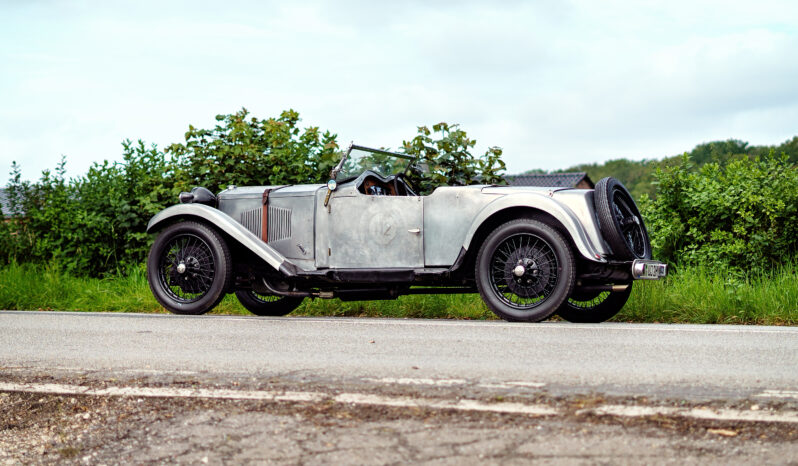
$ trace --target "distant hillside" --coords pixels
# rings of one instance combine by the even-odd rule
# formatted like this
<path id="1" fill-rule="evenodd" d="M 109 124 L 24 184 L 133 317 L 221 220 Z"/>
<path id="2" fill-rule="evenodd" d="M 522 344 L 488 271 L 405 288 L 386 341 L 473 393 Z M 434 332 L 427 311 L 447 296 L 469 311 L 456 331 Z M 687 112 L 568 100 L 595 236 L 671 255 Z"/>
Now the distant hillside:
<path id="1" fill-rule="evenodd" d="M 655 188 L 653 184 L 656 167 L 668 166 L 677 163 L 680 155 L 662 158 L 661 160 L 652 159 L 636 161 L 623 158 L 610 160 L 600 164 L 582 164 L 559 170 L 553 173 L 585 171 L 594 183 L 605 176 L 612 176 L 622 181 L 636 199 L 643 193 L 653 195 Z M 689 152 L 692 161 L 698 166 L 711 162 L 726 163 L 730 160 L 741 157 L 766 156 L 772 149 L 777 154 L 786 153 L 789 157 L 791 162 L 798 163 L 798 135 L 789 140 L 777 146 L 750 146 L 747 142 L 733 139 L 722 141 L 717 141 L 700 144 Z M 538 169 L 531 169 L 522 174 L 544 173 Z"/>

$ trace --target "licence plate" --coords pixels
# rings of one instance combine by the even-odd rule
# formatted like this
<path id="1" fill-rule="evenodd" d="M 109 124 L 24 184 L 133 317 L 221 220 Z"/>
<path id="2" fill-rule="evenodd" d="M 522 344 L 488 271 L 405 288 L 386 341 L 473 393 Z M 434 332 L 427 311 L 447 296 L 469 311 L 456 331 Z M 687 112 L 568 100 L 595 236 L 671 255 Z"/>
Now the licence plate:
<path id="1" fill-rule="evenodd" d="M 666 276 L 666 265 L 662 264 L 645 264 L 643 278 L 655 279 Z"/>
<path id="2" fill-rule="evenodd" d="M 633 263 L 632 271 L 635 279 L 658 279 L 667 276 L 667 265 L 663 263 L 655 261 L 642 261 L 638 260 Z"/>

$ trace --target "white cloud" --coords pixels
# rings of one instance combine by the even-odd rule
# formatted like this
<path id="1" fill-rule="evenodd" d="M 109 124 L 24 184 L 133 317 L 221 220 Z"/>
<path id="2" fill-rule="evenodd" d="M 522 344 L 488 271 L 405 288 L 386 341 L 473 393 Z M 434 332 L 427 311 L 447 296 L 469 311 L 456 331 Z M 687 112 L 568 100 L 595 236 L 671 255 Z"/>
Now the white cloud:
<path id="1" fill-rule="evenodd" d="M 0 16 L 0 170 L 10 167 L 11 160 L 21 160 L 26 176 L 32 178 L 67 154 L 71 174 L 81 174 L 91 162 L 120 156 L 120 140 L 141 138 L 161 145 L 180 140 L 188 125 L 211 126 L 216 113 L 230 113 L 245 105 L 258 117 L 270 117 L 289 107 L 298 110 L 306 123 L 339 133 L 342 145 L 352 139 L 365 144 L 396 147 L 414 134 L 415 126 L 443 121 L 458 123 L 479 141 L 478 153 L 489 145 L 502 145 L 510 172 L 539 167 L 549 169 L 619 157 L 656 157 L 682 152 L 703 141 L 736 137 L 758 144 L 775 144 L 798 133 L 793 123 L 798 112 L 798 64 L 798 9 L 790 2 L 553 2 L 457 2 L 352 2 L 140 2 L 125 4 L 89 1 L 2 4 Z"/>

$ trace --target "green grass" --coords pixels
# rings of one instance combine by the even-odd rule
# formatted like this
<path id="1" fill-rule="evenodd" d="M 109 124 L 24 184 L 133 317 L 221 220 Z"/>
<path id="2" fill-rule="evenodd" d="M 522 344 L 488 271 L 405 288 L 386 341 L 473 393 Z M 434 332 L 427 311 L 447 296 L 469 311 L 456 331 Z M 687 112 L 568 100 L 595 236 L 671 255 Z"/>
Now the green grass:
<path id="1" fill-rule="evenodd" d="M 727 274 L 699 268 L 684 268 L 659 282 L 636 282 L 629 302 L 614 320 L 632 322 L 757 324 L 770 325 L 798 325 L 798 267 L 793 263 L 771 274 L 732 279 Z M 0 269 L 0 309 L 138 312 L 165 312 L 152 296 L 142 269 L 123 276 L 101 279 L 72 277 L 56 271 L 28 265 L 10 265 Z M 415 318 L 474 319 L 496 319 L 476 295 L 412 295 L 389 301 L 343 302 L 336 300 L 307 300 L 292 314 L 311 316 L 355 316 Z M 249 314 L 231 294 L 212 313 L 219 314 Z"/>
<path id="2" fill-rule="evenodd" d="M 12 265 L 0 269 L 0 309 L 17 310 L 49 310 L 106 312 L 165 312 L 152 295 L 143 270 L 135 270 L 126 275 L 100 279 L 69 276 L 54 270 L 27 265 Z M 426 318 L 472 319 L 495 318 L 476 295 L 407 295 L 392 301 L 342 302 L 338 300 L 308 299 L 292 314 L 312 316 L 356 316 Z M 249 315 L 233 295 L 228 295 L 212 313 Z"/>
<path id="3" fill-rule="evenodd" d="M 753 274 L 747 277 L 739 277 L 723 272 L 715 272 L 702 268 L 686 268 L 672 274 L 664 280 L 642 283 L 636 282 L 630 301 L 614 320 L 638 322 L 697 323 L 784 325 L 798 325 L 798 266 L 793 262 L 770 274 Z"/>
<path id="4" fill-rule="evenodd" d="M 28 265 L 18 265 L 12 264 L 0 269 L 0 308 L 15 310 L 50 310 L 95 311 L 150 312 L 162 312 L 150 291 L 145 274 L 141 271 L 136 271 L 128 275 L 110 278 L 98 279 L 69 276 L 56 270 Z"/>

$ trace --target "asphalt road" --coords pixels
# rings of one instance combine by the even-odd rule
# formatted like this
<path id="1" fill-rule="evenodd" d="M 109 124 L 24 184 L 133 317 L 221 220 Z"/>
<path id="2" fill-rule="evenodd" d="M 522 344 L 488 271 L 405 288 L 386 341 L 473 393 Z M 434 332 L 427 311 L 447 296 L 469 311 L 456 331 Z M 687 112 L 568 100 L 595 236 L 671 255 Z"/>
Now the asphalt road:
<path id="1" fill-rule="evenodd" d="M 509 383 L 527 387 L 544 387 L 548 394 L 586 392 L 616 395 L 649 395 L 693 399 L 716 398 L 749 398 L 767 390 L 798 391 L 798 328 L 706 325 L 664 325 L 622 324 L 579 325 L 562 323 L 523 324 L 496 322 L 329 318 L 273 318 L 218 316 L 191 317 L 166 315 L 35 312 L 0 312 L 0 366 L 7 369 L 95 371 L 101 373 L 197 374 L 212 377 L 281 377 L 288 380 L 330 384 L 383 379 L 407 383 L 427 379 L 435 383 L 496 384 Z"/>
<path id="2" fill-rule="evenodd" d="M 150 315 L 108 313 L 0 312 L 0 463 L 43 464 L 191 463 L 198 464 L 530 464 L 764 464 L 791 463 L 798 453 L 798 328 L 723 326 L 611 324 L 591 325 L 377 319 Z"/>

